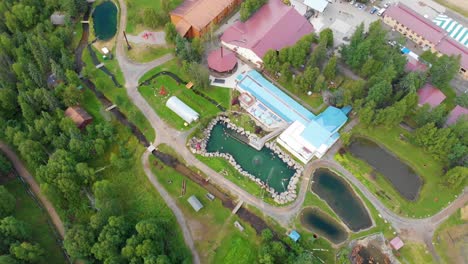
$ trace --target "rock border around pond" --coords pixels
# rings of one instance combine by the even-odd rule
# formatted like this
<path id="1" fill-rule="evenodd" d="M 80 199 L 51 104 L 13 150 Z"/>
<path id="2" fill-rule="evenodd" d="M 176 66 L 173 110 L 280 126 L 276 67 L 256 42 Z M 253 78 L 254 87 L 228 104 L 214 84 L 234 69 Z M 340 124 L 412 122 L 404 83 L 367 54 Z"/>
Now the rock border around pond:
<path id="1" fill-rule="evenodd" d="M 203 131 L 203 136 L 201 139 L 194 137 L 190 139 L 188 145 L 192 153 L 201 155 L 205 157 L 221 157 L 225 159 L 242 175 L 247 177 L 271 194 L 275 202 L 279 204 L 284 204 L 293 201 L 297 198 L 297 184 L 304 169 L 303 166 L 298 163 L 287 154 L 282 151 L 274 142 L 267 142 L 264 147 L 266 147 L 273 151 L 282 161 L 295 170 L 295 172 L 290 180 L 286 191 L 279 193 L 265 183 L 260 179 L 243 170 L 241 166 L 237 163 L 232 155 L 226 153 L 214 152 L 207 152 L 206 147 L 211 135 L 211 132 L 215 125 L 221 122 L 225 124 L 227 128 L 233 130 L 242 136 L 247 138 L 248 141 L 254 140 L 258 140 L 258 137 L 245 129 L 232 123 L 228 117 L 220 115 L 210 121 L 206 128 Z"/>

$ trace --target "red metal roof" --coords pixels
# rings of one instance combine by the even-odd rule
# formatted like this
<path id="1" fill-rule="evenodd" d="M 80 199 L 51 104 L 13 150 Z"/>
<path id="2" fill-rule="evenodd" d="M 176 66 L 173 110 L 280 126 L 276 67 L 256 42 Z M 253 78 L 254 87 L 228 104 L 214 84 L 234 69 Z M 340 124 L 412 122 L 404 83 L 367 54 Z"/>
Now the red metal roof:
<path id="1" fill-rule="evenodd" d="M 181 4 L 177 8 L 170 12 L 171 15 L 177 15 L 182 17 L 189 24 L 197 29 L 201 29 L 205 27 L 209 24 L 218 16 L 225 10 L 236 2 L 236 0 L 186 0 Z"/>
<path id="2" fill-rule="evenodd" d="M 405 70 L 408 71 L 418 71 L 422 72 L 427 70 L 427 65 L 426 65 L 415 59 L 410 57 L 408 57 L 408 61 L 405 67 Z"/>
<path id="3" fill-rule="evenodd" d="M 436 49 L 440 52 L 444 54 L 457 56 L 461 54 L 461 58 L 460 63 L 461 67 L 468 70 L 468 49 L 453 39 L 448 36 L 441 40 L 441 41 L 436 47 Z"/>
<path id="4" fill-rule="evenodd" d="M 446 123 L 448 125 L 450 125 L 456 123 L 459 118 L 464 115 L 468 116 L 468 109 L 458 105 L 449 113 Z"/>
<path id="5" fill-rule="evenodd" d="M 449 55 L 461 55 L 461 60 L 460 64 L 464 69 L 468 69 L 468 49 L 453 39 L 440 27 L 428 19 L 427 19 L 413 10 L 409 7 L 399 2 L 397 5 L 393 5 L 388 8 L 384 14 L 384 16 L 389 16 L 416 33 L 422 36 L 429 41 L 434 44 L 436 49 L 441 53 Z"/>
<path id="6" fill-rule="evenodd" d="M 209 68 L 214 70 L 218 72 L 226 72 L 231 71 L 235 67 L 237 63 L 237 59 L 233 53 L 227 49 L 225 48 L 221 48 L 211 52 L 208 56 L 208 64 Z"/>
<path id="7" fill-rule="evenodd" d="M 418 105 L 421 105 L 428 104 L 432 107 L 434 107 L 438 106 L 441 102 L 445 100 L 446 96 L 438 89 L 432 85 L 426 82 L 425 86 L 418 90 L 418 95 L 419 99 L 418 100 Z"/>
<path id="8" fill-rule="evenodd" d="M 404 246 L 404 244 L 402 240 L 398 237 L 393 238 L 390 242 L 390 245 L 396 250 L 398 250 Z"/>
<path id="9" fill-rule="evenodd" d="M 226 30 L 221 38 L 223 42 L 253 50 L 261 59 L 267 51 L 271 49 L 278 50 L 288 46 L 294 45 L 301 37 L 314 31 L 313 26 L 291 6 L 287 6 L 280 0 L 271 0 L 262 7 L 249 19 L 245 22 L 238 21 Z"/>
<path id="10" fill-rule="evenodd" d="M 413 10 L 409 7 L 401 3 L 396 4 L 398 5 L 392 5 L 385 11 L 384 16 L 388 16 L 391 17 L 411 30 L 422 36 L 426 39 L 435 44 L 439 42 L 446 34 L 444 30 L 436 25 Z"/>

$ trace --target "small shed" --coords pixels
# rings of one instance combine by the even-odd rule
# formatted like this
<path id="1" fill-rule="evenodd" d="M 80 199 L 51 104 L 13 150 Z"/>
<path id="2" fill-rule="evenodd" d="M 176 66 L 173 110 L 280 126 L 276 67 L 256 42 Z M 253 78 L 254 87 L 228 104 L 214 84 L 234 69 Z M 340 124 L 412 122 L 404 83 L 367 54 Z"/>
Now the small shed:
<path id="1" fill-rule="evenodd" d="M 300 235 L 296 230 L 292 230 L 289 234 L 288 236 L 295 242 L 297 242 L 299 240 L 300 236 Z"/>
<path id="2" fill-rule="evenodd" d="M 55 12 L 51 15 L 50 19 L 52 24 L 55 25 L 64 25 L 65 23 L 65 14 L 64 14 L 60 12 Z"/>
<path id="3" fill-rule="evenodd" d="M 398 236 L 394 238 L 390 241 L 390 243 L 391 247 L 395 250 L 398 250 L 404 246 L 404 244 L 402 240 Z"/>
<path id="4" fill-rule="evenodd" d="M 196 195 L 193 195 L 189 197 L 187 201 L 189 202 L 193 209 L 197 212 L 201 209 L 203 208 L 203 206 L 199 200 L 194 196 Z"/>
<path id="5" fill-rule="evenodd" d="M 92 122 L 93 118 L 82 108 L 78 106 L 74 106 L 67 108 L 65 112 L 65 116 L 66 116 L 72 119 L 72 120 L 76 125 L 79 129 L 82 129 Z"/>
<path id="6" fill-rule="evenodd" d="M 197 121 L 199 117 L 199 114 L 179 99 L 175 96 L 173 96 L 168 99 L 165 105 L 174 112 L 189 124 L 193 122 L 193 121 Z"/>

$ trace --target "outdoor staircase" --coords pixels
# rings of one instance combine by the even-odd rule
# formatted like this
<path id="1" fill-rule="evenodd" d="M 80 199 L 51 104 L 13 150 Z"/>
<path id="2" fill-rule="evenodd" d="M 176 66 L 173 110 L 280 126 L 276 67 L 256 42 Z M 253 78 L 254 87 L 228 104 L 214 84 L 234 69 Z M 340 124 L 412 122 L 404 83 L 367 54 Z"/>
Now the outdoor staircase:
<path id="1" fill-rule="evenodd" d="M 289 125 L 290 124 L 285 124 L 284 126 L 280 127 L 261 138 L 260 139 L 252 140 L 249 141 L 249 145 L 256 149 L 257 150 L 261 150 L 265 144 L 266 142 L 282 133 Z"/>

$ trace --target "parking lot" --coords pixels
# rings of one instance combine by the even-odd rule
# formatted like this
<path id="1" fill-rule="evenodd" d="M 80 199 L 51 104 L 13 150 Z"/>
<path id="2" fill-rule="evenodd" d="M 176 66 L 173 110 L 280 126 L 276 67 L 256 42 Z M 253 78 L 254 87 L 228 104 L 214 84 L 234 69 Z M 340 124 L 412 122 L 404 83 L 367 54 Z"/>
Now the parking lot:
<path id="1" fill-rule="evenodd" d="M 346 39 L 351 36 L 357 26 L 363 22 L 367 29 L 369 24 L 381 18 L 376 14 L 378 13 L 372 14 L 369 13 L 372 8 L 372 5 L 364 6 L 364 8 L 360 9 L 352 5 L 348 2 L 342 1 L 343 2 L 337 1 L 329 4 L 323 13 L 318 15 L 317 17 L 312 17 L 310 20 L 317 32 L 328 27 L 334 31 L 334 43 L 335 47 L 348 42 Z"/>

